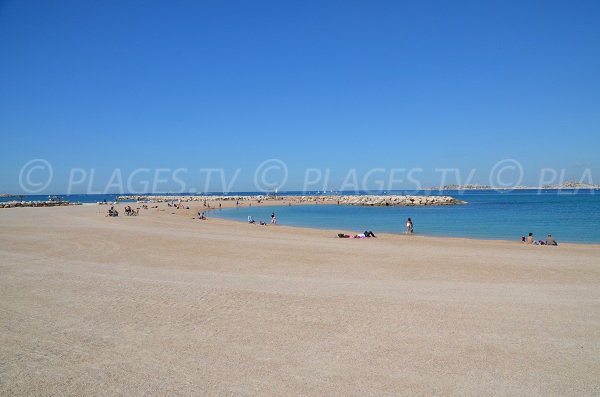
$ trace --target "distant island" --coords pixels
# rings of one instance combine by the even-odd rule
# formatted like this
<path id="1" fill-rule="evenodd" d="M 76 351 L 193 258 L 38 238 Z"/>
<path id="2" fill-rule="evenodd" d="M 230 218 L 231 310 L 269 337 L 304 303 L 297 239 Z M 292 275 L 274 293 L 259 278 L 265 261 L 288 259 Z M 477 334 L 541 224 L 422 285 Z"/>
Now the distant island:
<path id="1" fill-rule="evenodd" d="M 542 186 L 542 189 L 600 189 L 600 185 L 591 184 L 587 183 L 575 182 L 564 182 L 566 183 L 552 185 L 548 184 Z"/>
<path id="2" fill-rule="evenodd" d="M 453 184 L 436 187 L 432 187 L 427 190 L 528 190 L 537 190 L 541 189 L 546 190 L 575 189 L 600 189 L 600 185 L 596 185 L 587 183 L 575 182 L 567 182 L 559 184 L 546 184 L 540 187 L 523 186 L 505 187 L 495 187 L 487 185 L 471 184 L 460 185 L 458 184 Z"/>
<path id="3" fill-rule="evenodd" d="M 460 185 L 456 184 L 447 185 L 436 187 L 432 187 L 428 190 L 503 190 L 526 189 L 536 189 L 538 188 L 524 186 L 504 187 L 495 187 L 487 185 L 471 184 Z"/>
<path id="4" fill-rule="evenodd" d="M 9 194 L 5 193 L 4 194 L 0 194 L 0 198 L 8 198 L 15 197 L 17 196 L 13 194 Z"/>

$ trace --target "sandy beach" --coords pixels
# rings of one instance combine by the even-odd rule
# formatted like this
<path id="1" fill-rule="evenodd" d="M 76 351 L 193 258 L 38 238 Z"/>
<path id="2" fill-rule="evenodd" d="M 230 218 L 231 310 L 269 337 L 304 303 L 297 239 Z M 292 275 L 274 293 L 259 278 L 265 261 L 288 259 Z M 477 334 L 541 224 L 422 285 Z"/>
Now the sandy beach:
<path id="1" fill-rule="evenodd" d="M 204 206 L 197 202 L 187 210 L 177 210 L 162 203 L 133 217 L 121 217 L 105 217 L 107 206 L 91 206 L 0 209 L 0 395 L 241 395 L 245 396 L 320 395 L 493 395 L 588 396 L 600 394 L 600 245 L 562 244 L 558 247 L 528 246 L 516 242 L 437 238 L 384 234 L 375 239 L 337 239 L 333 231 L 252 225 L 211 218 L 205 221 L 191 219 Z"/>

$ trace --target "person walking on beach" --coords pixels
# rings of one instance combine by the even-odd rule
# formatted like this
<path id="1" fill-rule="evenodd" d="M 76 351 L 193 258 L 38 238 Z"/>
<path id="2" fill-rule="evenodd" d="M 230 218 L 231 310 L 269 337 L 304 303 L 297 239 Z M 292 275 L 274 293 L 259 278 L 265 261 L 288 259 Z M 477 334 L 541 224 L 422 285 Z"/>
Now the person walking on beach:
<path id="1" fill-rule="evenodd" d="M 412 234 L 413 232 L 413 223 L 410 217 L 409 217 L 406 222 L 406 234 Z"/>

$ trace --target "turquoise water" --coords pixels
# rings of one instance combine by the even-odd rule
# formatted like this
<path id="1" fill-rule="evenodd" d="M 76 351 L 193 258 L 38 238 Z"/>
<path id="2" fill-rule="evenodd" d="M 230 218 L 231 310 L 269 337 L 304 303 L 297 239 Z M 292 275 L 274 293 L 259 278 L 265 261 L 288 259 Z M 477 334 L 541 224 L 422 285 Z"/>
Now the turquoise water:
<path id="1" fill-rule="evenodd" d="M 211 213 L 212 216 L 245 222 L 250 214 L 257 222 L 263 220 L 269 223 L 271 213 L 275 212 L 279 224 L 294 226 L 330 229 L 342 232 L 360 232 L 371 229 L 375 232 L 402 233 L 405 229 L 405 221 L 409 216 L 413 220 L 415 233 L 422 235 L 512 240 L 520 241 L 520 237 L 532 232 L 537 239 L 544 239 L 549 232 L 560 242 L 592 243 L 600 243 L 600 191 L 539 191 L 532 190 L 501 193 L 493 191 L 453 192 L 443 192 L 468 202 L 468 205 L 429 207 L 370 207 L 323 205 L 306 205 L 263 207 L 244 207 L 218 210 Z"/>
<path id="2" fill-rule="evenodd" d="M 327 205 L 259 207 L 225 209 L 213 212 L 212 216 L 246 222 L 248 214 L 258 220 L 270 221 L 270 212 L 276 212 L 279 224 L 337 230 L 341 232 L 361 232 L 367 229 L 376 232 L 400 233 L 405 231 L 405 218 L 412 217 L 415 227 L 415 233 L 423 235 L 516 240 L 532 231 L 537 239 L 542 239 L 551 232 L 559 242 L 600 243 L 600 191 L 588 190 L 518 190 L 513 192 L 479 191 L 436 191 L 431 193 L 449 195 L 470 202 L 466 205 L 437 207 L 360 207 Z M 116 194 L 100 195 L 58 195 L 65 201 L 91 203 L 115 200 Z M 25 195 L 23 200 L 48 200 L 48 195 Z M 253 195 L 259 192 L 233 192 L 229 195 Z M 396 194 L 427 194 L 423 192 L 390 192 Z M 288 192 L 280 195 L 302 195 L 302 192 Z M 0 198 L 0 202 L 18 200 L 18 198 Z"/>

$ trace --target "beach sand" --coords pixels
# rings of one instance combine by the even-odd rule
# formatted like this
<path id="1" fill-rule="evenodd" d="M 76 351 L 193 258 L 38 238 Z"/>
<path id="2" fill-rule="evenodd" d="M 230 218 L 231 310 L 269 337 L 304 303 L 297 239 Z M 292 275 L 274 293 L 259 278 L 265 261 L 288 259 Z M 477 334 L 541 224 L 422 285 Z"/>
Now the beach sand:
<path id="1" fill-rule="evenodd" d="M 206 221 L 191 219 L 201 206 L 197 204 L 189 210 L 175 210 L 161 203 L 158 209 L 141 210 L 139 217 L 105 218 L 106 206 L 0 209 L 0 395 L 317 395 L 528 395 L 600 395 L 600 246 L 562 244 L 558 247 L 528 246 L 515 242 L 382 235 L 375 239 L 337 239 L 334 231 L 243 224 L 210 218 Z"/>

